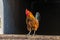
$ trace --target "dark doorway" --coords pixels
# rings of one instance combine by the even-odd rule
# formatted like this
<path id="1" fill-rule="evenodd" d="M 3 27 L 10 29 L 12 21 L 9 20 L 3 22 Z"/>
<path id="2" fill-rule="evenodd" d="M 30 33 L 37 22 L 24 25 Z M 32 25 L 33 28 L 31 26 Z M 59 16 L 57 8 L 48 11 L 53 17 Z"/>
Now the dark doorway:
<path id="1" fill-rule="evenodd" d="M 36 33 L 37 34 L 41 34 L 50 35 L 54 34 L 52 35 L 60 34 L 60 24 L 59 26 L 60 22 L 59 19 L 60 21 L 60 13 L 59 15 L 60 11 L 60 2 L 57 0 L 53 1 L 55 0 L 42 0 L 44 1 L 40 0 L 36 0 L 32 1 L 33 0 L 26 0 L 28 1 L 24 0 L 3 0 L 4 4 L 4 33 L 7 34 L 27 34 L 28 32 L 26 28 L 26 22 L 25 24 L 26 19 L 25 14 L 25 10 L 26 8 L 32 11 L 32 12 L 36 12 L 38 10 L 36 10 L 37 8 L 41 15 L 40 25 L 39 28 Z M 35 2 L 34 6 L 32 8 L 31 4 L 33 4 Z"/>

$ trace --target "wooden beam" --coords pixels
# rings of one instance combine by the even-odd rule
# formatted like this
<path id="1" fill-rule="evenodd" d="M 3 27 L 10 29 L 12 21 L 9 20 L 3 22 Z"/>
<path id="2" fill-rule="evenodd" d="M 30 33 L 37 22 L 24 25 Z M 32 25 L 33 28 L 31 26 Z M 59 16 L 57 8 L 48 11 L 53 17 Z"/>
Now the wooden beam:
<path id="1" fill-rule="evenodd" d="M 9 34 L 2 34 L 4 35 L 0 35 L 0 40 L 4 40 L 2 39 L 7 40 L 60 40 L 60 36 L 57 36 L 53 35 L 55 36 L 47 35 L 37 35 L 33 36 L 31 35 L 29 36 L 25 35 L 21 35 Z"/>

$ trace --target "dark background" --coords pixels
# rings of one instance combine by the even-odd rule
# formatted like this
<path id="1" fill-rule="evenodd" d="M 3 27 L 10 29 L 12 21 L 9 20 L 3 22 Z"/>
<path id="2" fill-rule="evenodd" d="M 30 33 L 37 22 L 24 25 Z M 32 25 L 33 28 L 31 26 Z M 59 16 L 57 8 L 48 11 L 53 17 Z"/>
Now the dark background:
<path id="1" fill-rule="evenodd" d="M 59 34 L 60 36 L 60 13 L 59 15 L 60 11 L 60 4 L 59 0 L 32 0 L 34 1 L 30 0 L 3 0 L 4 6 L 4 33 L 7 34 L 27 34 L 28 32 L 26 28 L 26 22 L 25 24 L 26 19 L 25 10 L 26 8 L 33 12 L 33 15 L 36 11 L 39 11 L 41 15 L 40 25 L 39 28 L 36 33 L 37 34 L 43 35 L 41 34 L 48 35 L 55 35 Z M 35 1 L 35 4 L 32 3 L 34 3 Z M 30 5 L 32 4 L 33 6 Z M 37 10 L 37 9 L 38 9 L 39 10 Z"/>

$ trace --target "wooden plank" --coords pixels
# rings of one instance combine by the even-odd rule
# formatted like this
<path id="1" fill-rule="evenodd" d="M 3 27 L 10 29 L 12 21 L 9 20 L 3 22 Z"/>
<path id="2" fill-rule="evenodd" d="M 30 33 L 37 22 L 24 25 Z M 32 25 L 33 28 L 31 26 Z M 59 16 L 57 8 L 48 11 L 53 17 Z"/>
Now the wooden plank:
<path id="1" fill-rule="evenodd" d="M 0 35 L 0 40 L 60 40 L 60 36 L 56 36 L 44 35 L 40 35 L 30 36 L 32 35 L 29 36 L 25 35 L 21 35 L 9 34 L 2 34 L 4 35 Z"/>

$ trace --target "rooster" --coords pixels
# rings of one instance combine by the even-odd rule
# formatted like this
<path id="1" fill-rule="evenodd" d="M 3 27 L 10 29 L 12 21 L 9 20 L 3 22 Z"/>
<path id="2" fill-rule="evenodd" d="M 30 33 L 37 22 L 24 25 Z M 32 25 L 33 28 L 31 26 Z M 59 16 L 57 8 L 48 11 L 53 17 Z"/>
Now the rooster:
<path id="1" fill-rule="evenodd" d="M 30 35 L 31 31 L 34 31 L 33 35 L 35 35 L 35 33 L 37 30 L 39 26 L 39 17 L 40 15 L 37 11 L 35 18 L 34 16 L 31 11 L 30 12 L 27 8 L 26 11 L 26 18 L 27 30 L 29 31 L 28 35 Z"/>

